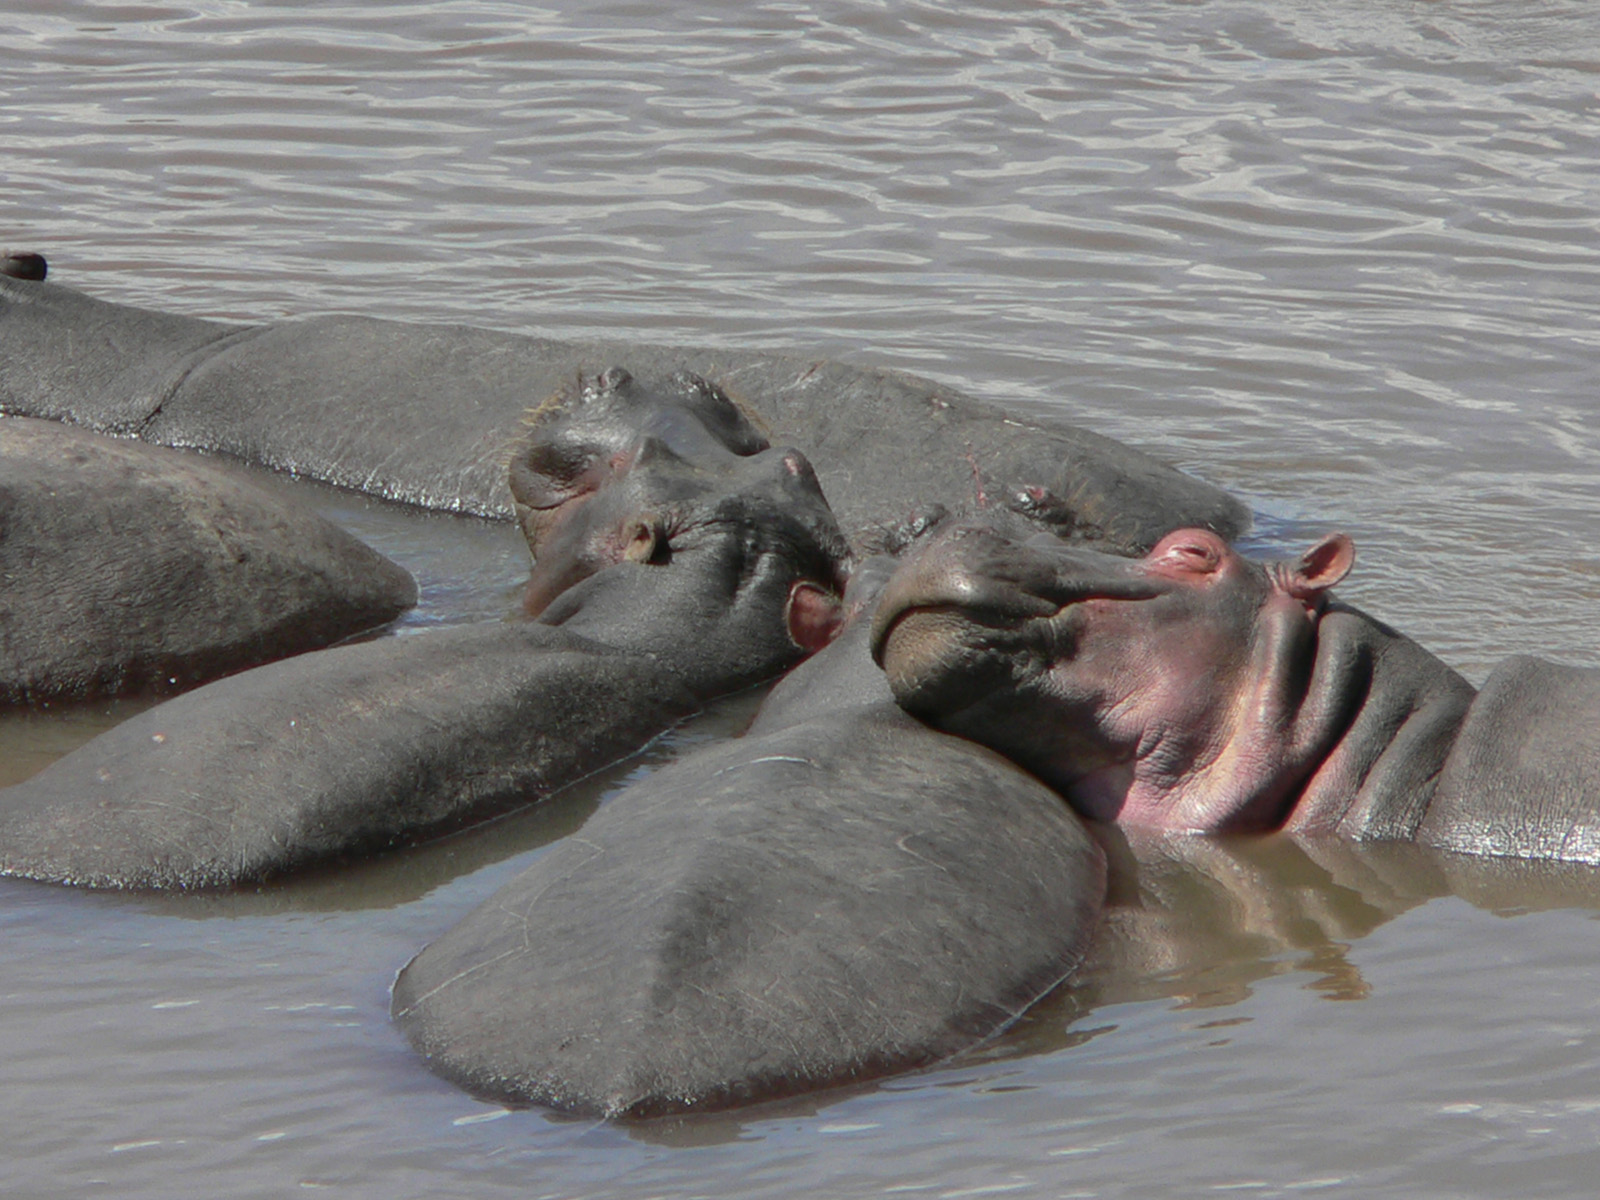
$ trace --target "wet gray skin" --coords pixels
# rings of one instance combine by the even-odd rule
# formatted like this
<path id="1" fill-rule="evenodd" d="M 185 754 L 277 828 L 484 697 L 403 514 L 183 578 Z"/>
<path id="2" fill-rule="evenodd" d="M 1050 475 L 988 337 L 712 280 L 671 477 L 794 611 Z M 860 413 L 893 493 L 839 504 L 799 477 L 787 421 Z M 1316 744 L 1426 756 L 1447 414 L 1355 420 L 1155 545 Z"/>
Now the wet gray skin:
<path id="1" fill-rule="evenodd" d="M 863 1080 L 928 1063 L 993 1035 L 1073 971 L 1084 954 L 1104 896 L 1104 857 L 1057 795 L 995 753 L 929 729 L 901 713 L 867 651 L 868 616 L 888 560 L 872 560 L 854 575 L 846 604 L 860 615 L 837 641 L 791 673 L 771 694 L 748 734 L 660 770 L 610 800 L 576 837 L 562 842 L 416 957 L 396 980 L 394 1018 L 435 1070 L 481 1096 L 617 1118 L 717 1108 Z"/>
<path id="2" fill-rule="evenodd" d="M 874 650 L 903 706 L 928 721 L 995 747 L 1052 782 L 1086 815 L 1147 827 L 1208 832 L 1281 828 L 1300 833 L 1410 839 L 1463 852 L 1600 861 L 1600 672 L 1518 658 L 1497 669 L 1481 694 L 1414 643 L 1328 594 L 1354 561 L 1349 540 L 1334 534 L 1293 563 L 1250 563 L 1205 530 L 1178 531 L 1138 561 L 1114 558 L 990 525 L 955 527 L 903 567 L 889 587 L 874 628 Z"/>
<path id="3" fill-rule="evenodd" d="M 556 498 L 539 486 L 515 501 L 505 491 L 506 448 L 518 442 L 529 407 L 616 362 L 655 380 L 686 371 L 716 382 L 742 403 L 767 438 L 801 448 L 815 464 L 842 528 L 854 535 L 928 507 L 996 498 L 1013 479 L 1040 479 L 1065 500 L 1072 527 L 1117 548 L 1140 553 L 1173 528 L 1200 524 L 1232 538 L 1248 526 L 1248 513 L 1236 500 L 1135 450 L 1048 416 L 1006 412 L 914 375 L 789 355 L 610 342 L 574 343 L 451 325 L 415 324 L 337 316 L 261 325 L 239 325 L 167 315 L 98 300 L 57 284 L 0 276 L 0 412 L 57 419 L 152 442 L 215 452 L 381 496 L 439 509 L 511 519 Z M 655 431 L 670 446 L 682 435 L 718 441 L 736 435 L 710 398 L 700 405 L 702 433 L 688 425 Z M 554 492 L 595 482 L 574 476 L 562 482 L 547 462 L 532 467 L 555 478 Z M 572 432 L 621 448 L 603 422 Z"/>
<path id="4" fill-rule="evenodd" d="M 416 585 L 405 571 L 294 500 L 262 490 L 216 463 L 135 442 L 112 440 L 53 422 L 0 417 L 0 684 L 0 705 L 45 705 L 99 698 L 178 691 L 243 668 L 337 642 L 390 622 L 416 601 Z"/>
<path id="5" fill-rule="evenodd" d="M 558 787 L 630 752 L 710 697 L 754 683 L 794 662 L 833 631 L 842 541 L 807 462 L 796 450 L 769 449 L 712 464 L 689 461 L 646 434 L 630 452 L 630 465 L 569 519 L 575 544 L 615 546 L 616 556 L 570 573 L 541 545 L 540 567 L 574 579 L 535 619 L 382 640 L 318 652 L 239 674 L 164 703 L 114 728 L 22 784 L 0 791 L 0 871 L 44 880 L 118 889 L 223 887 L 414 841 L 536 800 Z M 647 531 L 648 552 L 629 554 L 639 530 Z"/>

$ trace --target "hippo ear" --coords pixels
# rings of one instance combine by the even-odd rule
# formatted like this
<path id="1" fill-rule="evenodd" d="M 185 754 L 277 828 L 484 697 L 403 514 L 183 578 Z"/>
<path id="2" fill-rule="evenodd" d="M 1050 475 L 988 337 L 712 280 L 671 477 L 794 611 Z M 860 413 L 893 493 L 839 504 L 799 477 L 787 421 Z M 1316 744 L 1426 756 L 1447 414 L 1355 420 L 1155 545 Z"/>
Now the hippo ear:
<path id="1" fill-rule="evenodd" d="M 1302 555 L 1298 562 L 1283 573 L 1282 584 L 1289 594 L 1303 601 L 1315 600 L 1342 580 L 1354 564 L 1355 550 L 1352 540 L 1344 533 L 1333 533 L 1322 539 Z"/>
<path id="2" fill-rule="evenodd" d="M 666 563 L 670 558 L 670 544 L 664 524 L 658 516 L 650 515 L 635 518 L 623 531 L 621 559 L 637 563 L 659 565 Z"/>
<path id="3" fill-rule="evenodd" d="M 833 640 L 842 626 L 843 609 L 838 597 L 818 584 L 808 581 L 798 581 L 791 589 L 785 613 L 788 634 L 794 644 L 809 654 L 821 650 Z"/>

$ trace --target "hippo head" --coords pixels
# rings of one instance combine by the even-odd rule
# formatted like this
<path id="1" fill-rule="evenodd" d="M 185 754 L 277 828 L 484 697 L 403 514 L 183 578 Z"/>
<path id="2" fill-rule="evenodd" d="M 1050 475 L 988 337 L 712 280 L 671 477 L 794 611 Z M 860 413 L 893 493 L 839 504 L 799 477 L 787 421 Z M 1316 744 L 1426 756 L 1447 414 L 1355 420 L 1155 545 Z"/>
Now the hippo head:
<path id="1" fill-rule="evenodd" d="M 641 452 L 669 453 L 684 464 L 714 472 L 728 466 L 732 460 L 766 451 L 768 442 L 724 391 L 698 376 L 683 371 L 662 379 L 641 381 L 622 368 L 614 366 L 591 378 L 582 378 L 529 412 L 526 432 L 512 446 L 508 464 L 509 482 L 517 516 L 537 562 L 543 548 L 594 495 L 632 468 Z"/>
<path id="2" fill-rule="evenodd" d="M 724 394 L 696 376 L 677 375 L 658 385 L 643 385 L 621 369 L 611 368 L 537 420 L 512 457 L 512 487 L 535 560 L 523 608 L 544 623 L 605 630 L 607 639 L 654 647 L 669 639 L 728 678 L 715 681 L 716 689 L 756 680 L 825 645 L 837 630 L 848 548 L 809 463 L 797 449 L 770 447 Z"/>
<path id="3" fill-rule="evenodd" d="M 1293 728 L 1308 681 L 1310 650 L 1328 590 L 1344 576 L 1353 561 L 1353 544 L 1343 535 L 1329 536 L 1294 563 L 1250 563 L 1208 529 L 1183 529 L 1165 536 L 1143 559 L 1123 558 L 1082 548 L 996 520 L 950 528 L 901 566 L 886 588 L 874 618 L 872 649 L 903 708 L 939 727 L 990 745 L 1053 784 L 1086 816 L 1165 828 L 1216 831 L 1274 827 L 1316 753 Z"/>

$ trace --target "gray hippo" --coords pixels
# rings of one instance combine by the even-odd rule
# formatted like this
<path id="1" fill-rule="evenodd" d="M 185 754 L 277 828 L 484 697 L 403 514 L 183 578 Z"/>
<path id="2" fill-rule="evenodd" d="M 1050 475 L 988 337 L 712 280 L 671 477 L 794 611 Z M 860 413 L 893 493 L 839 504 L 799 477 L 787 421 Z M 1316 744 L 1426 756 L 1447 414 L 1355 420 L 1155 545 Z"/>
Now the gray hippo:
<path id="1" fill-rule="evenodd" d="M 216 464 L 142 443 L 112 440 L 48 421 L 0 417 L 0 701 L 0 705 L 38 705 L 103 697 L 176 691 L 261 662 L 324 646 L 388 623 L 416 601 L 416 585 L 404 570 L 293 500 L 269 494 Z"/>
<path id="2" fill-rule="evenodd" d="M 1053 784 L 1086 816 L 1154 828 L 1206 832 L 1282 829 L 1295 834 L 1402 840 L 1468 853 L 1600 862 L 1600 672 L 1517 657 L 1494 671 L 1481 693 L 1415 643 L 1330 595 L 1353 563 L 1353 546 L 1342 534 L 1325 538 L 1295 562 L 1250 563 L 1209 530 L 1177 530 L 1139 560 L 1108 556 L 995 520 L 954 526 L 903 567 L 886 591 L 874 625 L 873 650 L 903 707 L 938 726 L 993 746 Z"/>
<path id="3" fill-rule="evenodd" d="M 769 448 L 746 428 L 736 454 L 676 423 L 675 439 L 658 436 L 677 394 L 702 398 L 708 386 L 687 377 L 647 388 L 614 370 L 545 414 L 544 425 L 577 463 L 572 431 L 597 422 L 617 431 L 631 420 L 637 436 L 603 487 L 566 513 L 557 543 L 593 552 L 574 569 L 548 539 L 540 540 L 538 570 L 563 587 L 541 598 L 539 618 L 399 637 L 316 652 L 232 676 L 157 706 L 98 737 L 33 778 L 0 792 L 0 872 L 93 887 L 192 889 L 236 885 L 442 833 L 520 806 L 630 753 L 710 697 L 766 679 L 833 635 L 845 546 L 806 460 L 795 450 Z M 610 458 L 609 446 L 595 442 L 587 470 Z"/>
<path id="4" fill-rule="evenodd" d="M 425 949 L 401 972 L 394 989 L 394 1018 L 435 1070 L 479 1095 L 616 1118 L 718 1108 L 867 1079 L 928 1063 L 995 1034 L 1077 968 L 1095 926 L 1106 884 L 1103 854 L 1056 794 L 993 752 L 927 728 L 902 713 L 868 654 L 869 604 L 893 562 L 872 559 L 853 576 L 846 605 L 857 614 L 839 640 L 791 672 L 768 697 L 748 734 L 662 769 L 612 798 L 586 824 Z"/>
<path id="5" fill-rule="evenodd" d="M 604 342 L 572 343 L 451 325 L 425 325 L 336 316 L 265 325 L 237 325 L 150 312 L 102 301 L 64 287 L 0 276 L 0 413 L 52 418 L 155 443 L 204 450 L 424 507 L 510 519 L 519 511 L 505 490 L 506 449 L 518 440 L 528 408 L 614 362 L 658 378 L 684 370 L 715 381 L 737 398 L 770 441 L 797 446 L 813 461 L 842 528 L 850 534 L 897 522 L 931 504 L 1000 497 L 1011 479 L 1041 479 L 1068 501 L 1077 531 L 1139 553 L 1172 528 L 1199 524 L 1231 539 L 1248 526 L 1248 512 L 1229 496 L 1112 440 L 1076 429 L 1048 413 L 1007 413 L 924 378 L 791 355 Z"/>

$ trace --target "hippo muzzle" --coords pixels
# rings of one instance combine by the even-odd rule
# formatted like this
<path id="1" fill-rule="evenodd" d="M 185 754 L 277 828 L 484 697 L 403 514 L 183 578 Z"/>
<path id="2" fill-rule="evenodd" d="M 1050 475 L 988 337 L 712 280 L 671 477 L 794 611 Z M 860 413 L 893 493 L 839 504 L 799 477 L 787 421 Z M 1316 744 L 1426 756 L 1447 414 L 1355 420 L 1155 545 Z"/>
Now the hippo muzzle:
<path id="1" fill-rule="evenodd" d="M 1144 573 L 1140 562 L 1073 546 L 1045 533 L 1019 539 L 985 524 L 965 524 L 950 529 L 898 570 L 887 586 L 872 623 L 871 647 L 874 660 L 886 671 L 899 703 L 912 714 L 940 723 L 998 689 L 1008 688 L 1073 657 L 1084 615 L 1080 607 L 1090 601 L 1146 602 L 1172 590 L 1172 584 Z"/>

